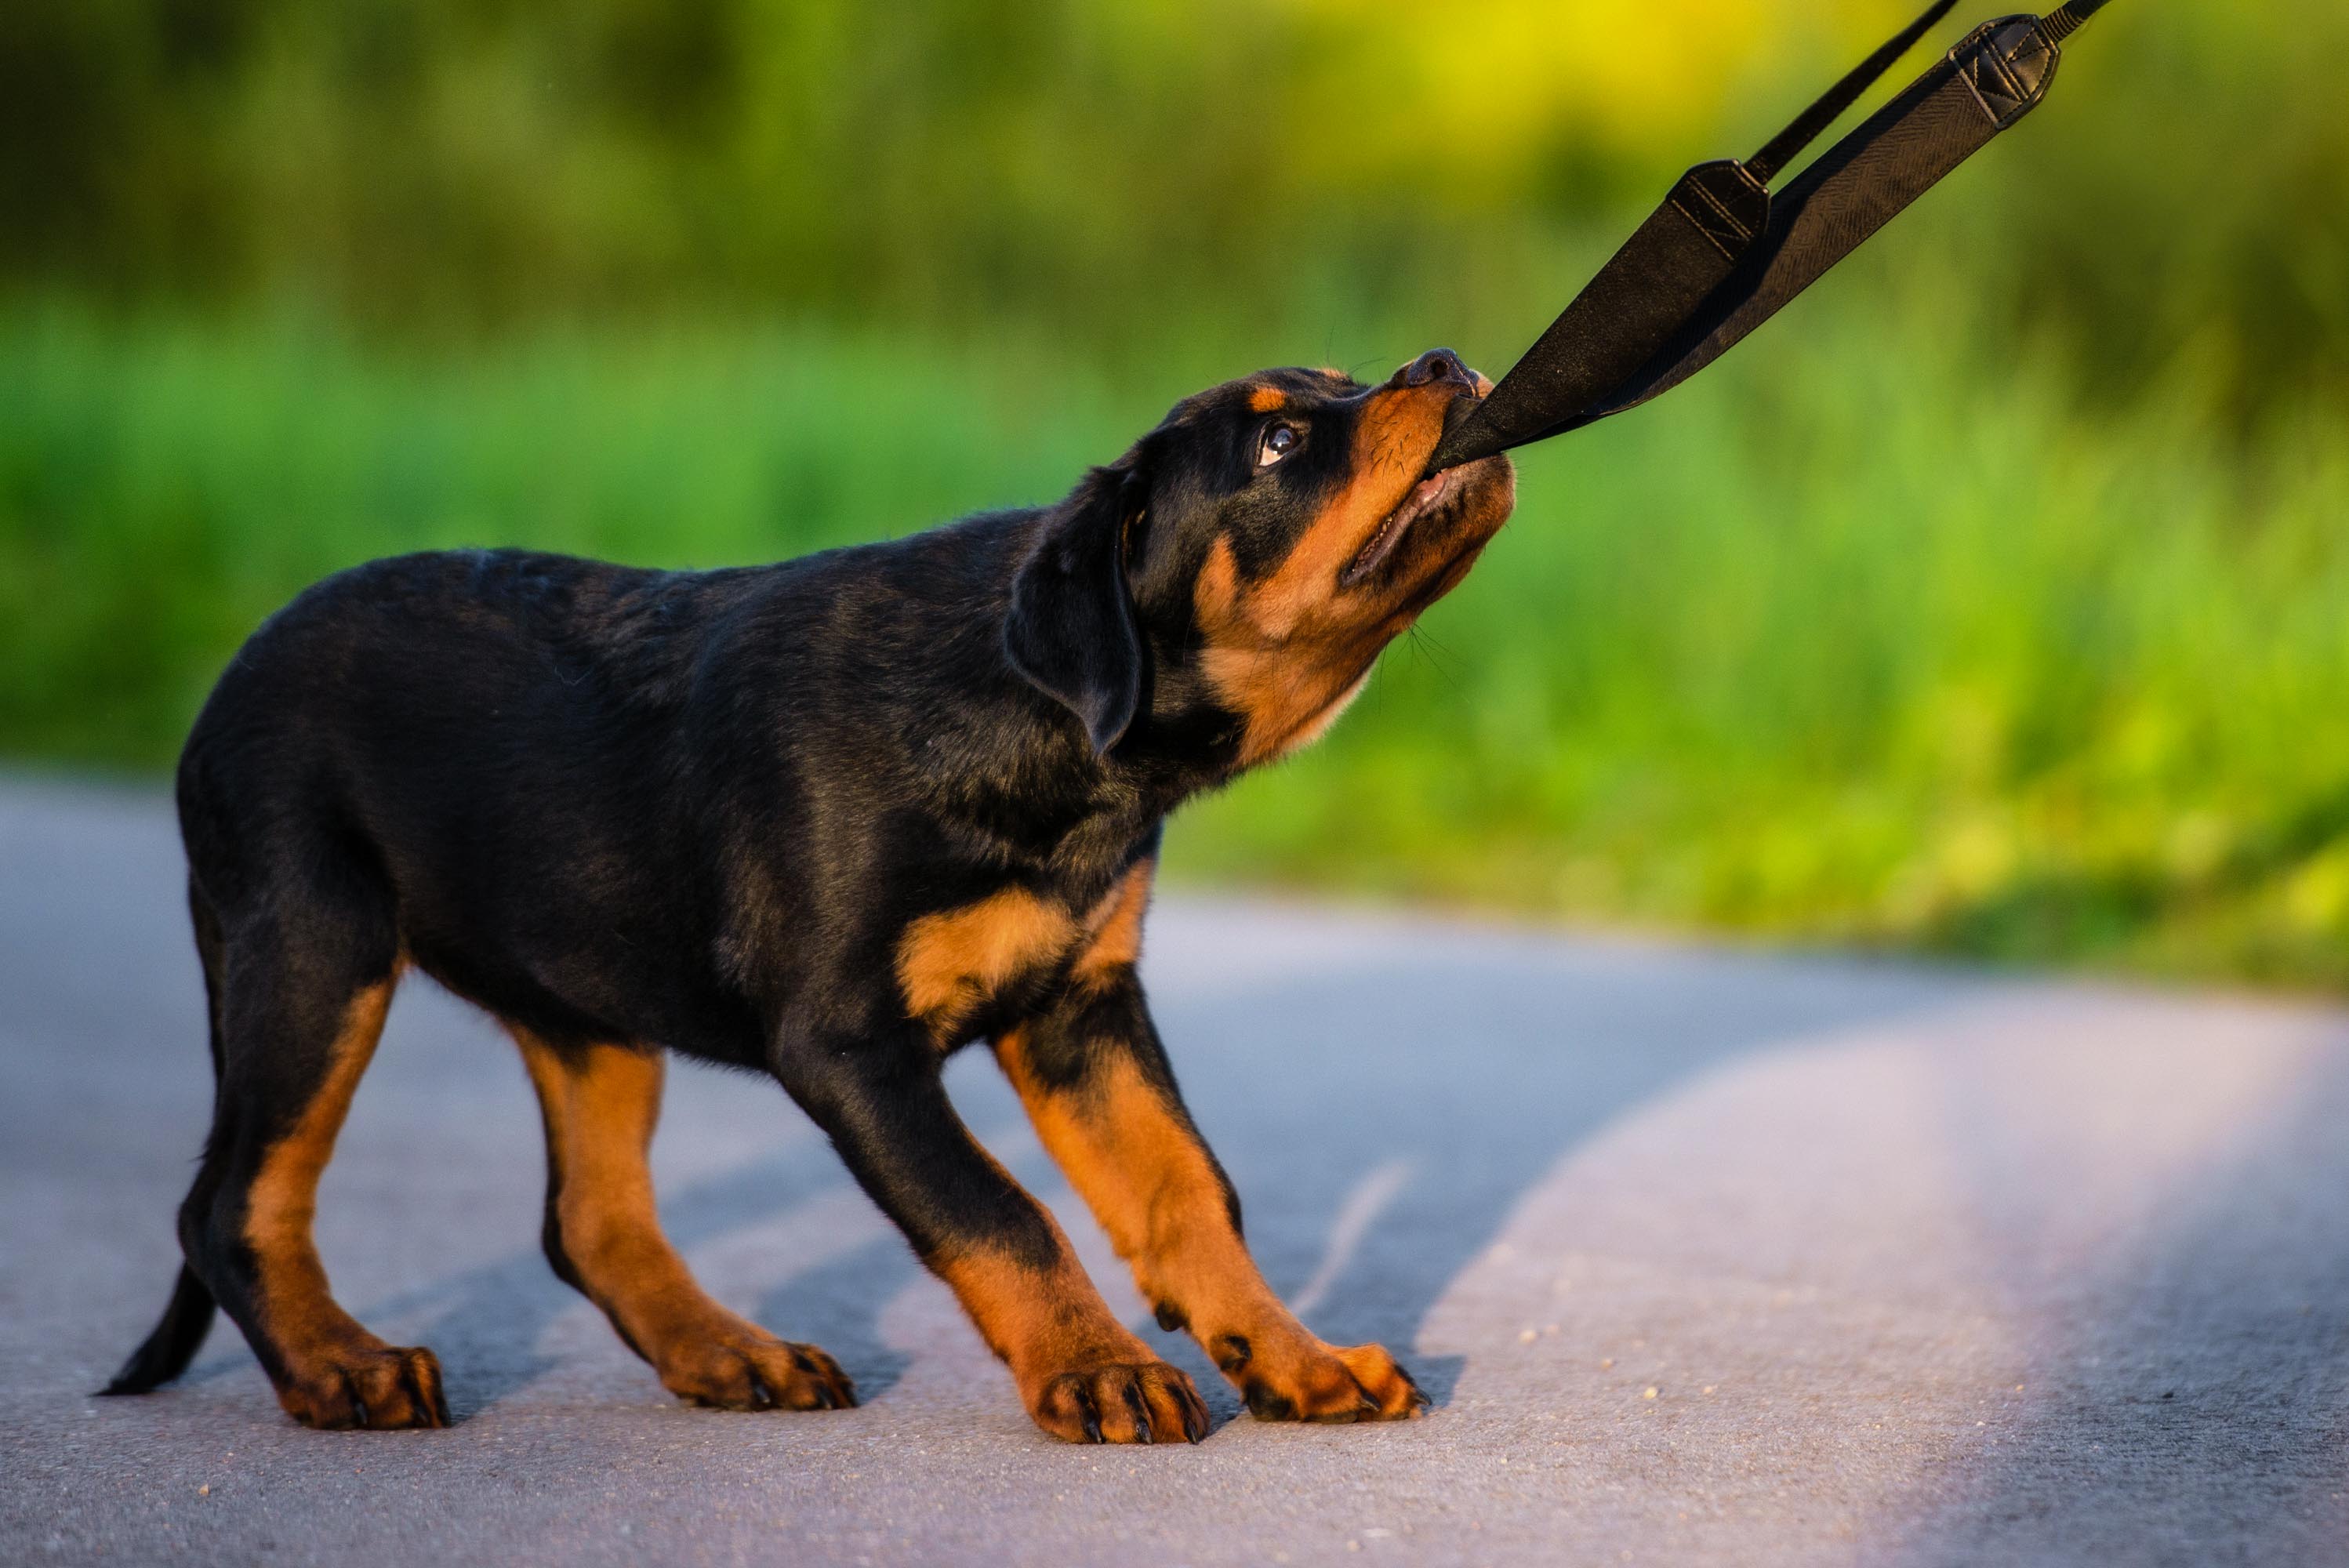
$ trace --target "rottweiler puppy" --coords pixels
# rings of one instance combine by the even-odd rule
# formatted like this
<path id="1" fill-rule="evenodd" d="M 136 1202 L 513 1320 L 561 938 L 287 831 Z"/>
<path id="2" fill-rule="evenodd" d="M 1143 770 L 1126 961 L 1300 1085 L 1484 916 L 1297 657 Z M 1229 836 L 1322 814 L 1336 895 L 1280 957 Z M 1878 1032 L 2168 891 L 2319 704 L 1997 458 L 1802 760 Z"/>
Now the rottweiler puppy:
<path id="1" fill-rule="evenodd" d="M 773 1074 L 969 1313 L 1041 1429 L 1071 1441 L 1198 1440 L 1208 1418 L 1195 1389 L 1107 1308 L 1055 1222 L 966 1130 L 940 1084 L 945 1056 L 983 1038 L 1167 1328 L 1187 1327 L 1260 1418 L 1341 1421 L 1412 1417 L 1426 1400 L 1386 1348 L 1323 1344 L 1283 1307 L 1249 1257 L 1233 1188 L 1185 1112 L 1135 971 L 1164 817 L 1185 799 L 1312 741 L 1359 691 L 1382 648 L 1466 574 L 1515 502 L 1506 458 L 1428 475 L 1439 434 L 1490 386 L 1439 348 L 1371 387 L 1332 370 L 1274 369 L 1198 394 L 1055 506 L 980 515 L 910 537 L 753 569 L 664 573 L 515 551 L 436 552 L 380 561 L 328 578 L 265 623 L 228 666 L 193 727 L 176 779 L 218 1092 L 213 1124 L 177 1227 L 186 1260 L 166 1315 L 107 1391 L 146 1392 L 185 1370 L 219 1305 L 241 1326 L 292 1417 L 316 1428 L 439 1427 L 450 1418 L 433 1354 L 383 1343 L 334 1301 L 311 1236 L 315 1191 L 401 976 L 415 968 L 499 1018 L 523 1053 L 548 1139 L 544 1253 L 680 1398 L 726 1408 L 834 1409 L 855 1402 L 849 1380 L 822 1349 L 780 1339 L 709 1300 L 659 1229 L 647 1161 L 668 1051 Z"/>

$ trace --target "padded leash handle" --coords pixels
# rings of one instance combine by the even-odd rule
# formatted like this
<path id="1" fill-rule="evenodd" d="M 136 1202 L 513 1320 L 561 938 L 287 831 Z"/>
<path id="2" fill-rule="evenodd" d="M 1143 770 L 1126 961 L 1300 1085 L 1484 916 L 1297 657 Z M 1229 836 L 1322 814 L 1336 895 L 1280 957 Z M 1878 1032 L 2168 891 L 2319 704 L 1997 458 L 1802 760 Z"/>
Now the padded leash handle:
<path id="1" fill-rule="evenodd" d="M 2070 0 L 2045 17 L 2005 16 L 1976 28 L 1917 80 L 1820 157 L 1774 198 L 1753 173 L 1795 155 L 1897 57 L 1895 46 L 1948 10 L 1940 4 L 1856 71 L 1750 160 L 1698 166 L 1491 393 L 1448 430 L 1431 462 L 1430 472 L 1575 429 L 1660 396 L 1717 359 L 1971 155 L 2043 101 L 2060 62 L 2060 42 L 2109 0 Z M 1700 238 L 1713 251 L 1708 261 L 1693 242 Z"/>

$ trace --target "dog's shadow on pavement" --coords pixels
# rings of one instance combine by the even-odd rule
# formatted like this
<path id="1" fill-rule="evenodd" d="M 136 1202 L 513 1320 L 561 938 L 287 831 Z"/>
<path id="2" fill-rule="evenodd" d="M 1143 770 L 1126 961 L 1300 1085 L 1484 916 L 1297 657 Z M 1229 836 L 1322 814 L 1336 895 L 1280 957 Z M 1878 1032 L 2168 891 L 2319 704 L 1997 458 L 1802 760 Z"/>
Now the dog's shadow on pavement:
<path id="1" fill-rule="evenodd" d="M 540 1249 L 531 1247 L 353 1306 L 361 1322 L 417 1324 L 412 1341 L 430 1347 L 442 1365 L 453 1413 L 460 1419 L 498 1405 L 556 1368 L 557 1362 L 541 1346 L 558 1317 L 585 1306 L 584 1298 L 555 1275 Z M 892 1235 L 787 1280 L 751 1315 L 793 1338 L 816 1342 L 836 1356 L 864 1398 L 886 1390 L 902 1370 L 905 1358 L 880 1344 L 875 1326 L 879 1311 L 916 1267 L 907 1248 Z M 682 1186 L 660 1202 L 663 1228 L 682 1253 L 770 1221 L 837 1188 L 846 1180 L 835 1155 L 821 1141 L 806 1141 L 790 1151 Z M 223 1355 L 216 1350 L 190 1371 L 189 1382 L 205 1381 L 236 1370 L 250 1359 L 242 1350 Z"/>
<path id="2" fill-rule="evenodd" d="M 1413 1345 L 1436 1301 L 1500 1232 L 1519 1201 L 1572 1150 L 1610 1122 L 1726 1060 L 1804 1035 L 1897 1018 L 1978 991 L 1982 981 L 1889 965 L 1750 960 L 1629 944 L 1564 952 L 1552 945 L 1478 957 L 1450 937 L 1444 952 L 1384 954 L 1377 962 L 1212 1001 L 1165 1007 L 1162 1022 L 1195 1114 L 1242 1192 L 1248 1239 L 1273 1284 L 1332 1344 L 1380 1342 L 1393 1349 L 1439 1407 L 1453 1398 L 1464 1360 L 1417 1352 Z M 1193 1048 L 1214 1041 L 1228 1055 Z"/>
<path id="3" fill-rule="evenodd" d="M 1611 1121 L 1698 1073 L 1792 1037 L 1891 1018 L 1944 1005 L 1981 984 L 1892 965 L 1752 960 L 1632 945 L 1563 952 L 1551 943 L 1482 958 L 1450 937 L 1442 952 L 1388 954 L 1218 992 L 1180 988 L 1157 1009 L 1188 1103 L 1241 1193 L 1247 1238 L 1270 1283 L 1329 1341 L 1388 1344 L 1439 1406 L 1452 1399 L 1464 1363 L 1415 1351 L 1423 1322 L 1448 1286 L 1495 1238 L 1520 1198 L 1572 1150 Z M 584 1305 L 533 1246 L 355 1306 L 363 1322 L 399 1324 L 440 1357 L 459 1418 L 497 1406 L 557 1368 L 543 1343 L 556 1319 Z M 826 1347 L 870 1400 L 896 1384 L 910 1357 L 884 1340 L 882 1314 L 920 1270 L 902 1239 L 888 1232 L 786 1275 L 758 1299 L 750 1315 L 777 1334 Z M 820 1140 L 802 1140 L 782 1152 L 665 1191 L 659 1208 L 668 1235 L 685 1253 L 773 1222 L 849 1183 L 834 1152 Z M 1016 1102 L 980 1060 L 957 1066 L 958 1102 L 974 1124 L 1017 1123 Z M 1144 1328 L 1145 1337 L 1197 1379 L 1220 1426 L 1238 1401 L 1188 1340 Z M 1033 1147 L 1006 1154 L 1019 1179 L 1041 1191 L 1056 1178 Z M 245 1358 L 213 1355 L 191 1376 L 215 1377 Z"/>

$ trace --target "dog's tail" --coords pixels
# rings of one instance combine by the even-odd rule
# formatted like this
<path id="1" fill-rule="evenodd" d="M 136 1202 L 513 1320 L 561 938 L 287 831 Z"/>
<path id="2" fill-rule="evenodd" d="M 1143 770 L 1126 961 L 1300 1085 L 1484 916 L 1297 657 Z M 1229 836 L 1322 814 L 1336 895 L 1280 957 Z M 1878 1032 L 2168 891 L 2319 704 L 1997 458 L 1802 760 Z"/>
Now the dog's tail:
<path id="1" fill-rule="evenodd" d="M 215 1297 L 190 1266 L 183 1263 L 170 1302 L 158 1326 L 99 1393 L 104 1396 L 143 1394 L 179 1377 L 191 1362 L 211 1328 L 216 1308 Z"/>
<path id="2" fill-rule="evenodd" d="M 100 1392 L 101 1396 L 141 1395 L 178 1377 L 192 1361 L 211 1328 L 217 1305 L 214 1296 L 189 1263 L 183 1262 L 169 1304 L 159 1324 Z M 215 1085 L 215 1119 L 219 1115 L 218 1095 L 226 1067 L 221 1021 L 222 933 L 216 915 L 191 876 L 189 903 L 206 991 L 208 1041 Z M 203 1163 L 208 1172 L 216 1166 L 222 1144 L 216 1127 L 205 1148 Z M 203 1191 L 207 1178 L 199 1174 L 196 1192 Z"/>

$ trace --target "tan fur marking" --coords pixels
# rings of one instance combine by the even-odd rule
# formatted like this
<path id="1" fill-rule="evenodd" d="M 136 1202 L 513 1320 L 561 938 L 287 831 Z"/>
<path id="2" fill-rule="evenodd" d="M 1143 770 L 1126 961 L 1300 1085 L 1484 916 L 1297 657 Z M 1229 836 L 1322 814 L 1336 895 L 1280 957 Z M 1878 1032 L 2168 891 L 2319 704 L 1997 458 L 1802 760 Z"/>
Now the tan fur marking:
<path id="1" fill-rule="evenodd" d="M 1250 395 L 1249 405 L 1252 411 L 1262 414 L 1274 412 L 1287 407 L 1287 397 L 1280 388 L 1263 385 L 1254 389 Z"/>
<path id="2" fill-rule="evenodd" d="M 943 1037 L 1009 981 L 1030 968 L 1060 959 L 1078 935 L 1077 923 L 1067 911 L 1021 888 L 1010 887 L 968 906 L 920 917 L 909 924 L 897 947 L 896 972 L 908 1011 Z"/>
<path id="3" fill-rule="evenodd" d="M 709 1299 L 660 1228 L 647 1157 L 662 1099 L 666 1063 L 657 1052 L 602 1044 L 565 1053 L 509 1023 L 538 1096 L 548 1138 L 559 1243 L 583 1289 L 605 1313 L 625 1341 L 655 1367 L 671 1391 L 700 1403 L 732 1405 L 757 1403 L 749 1375 L 753 1370 L 775 1403 L 805 1408 L 824 1402 L 818 1386 L 836 1378 L 840 1403 L 849 1403 L 847 1383 L 826 1358 L 808 1357 L 820 1370 L 811 1374 L 792 1354 L 793 1347 Z"/>
<path id="4" fill-rule="evenodd" d="M 1272 1393 L 1294 1413 L 1312 1418 L 1357 1418 L 1365 1392 L 1381 1418 L 1408 1417 L 1421 1408 L 1420 1395 L 1377 1346 L 1342 1349 L 1326 1345 L 1297 1321 L 1264 1280 L 1235 1226 L 1213 1161 L 1195 1130 L 1129 1058 L 1120 1057 L 1084 1087 L 1071 1090 L 1050 1088 L 1032 1069 L 1024 1032 L 1013 1029 L 995 1042 L 999 1060 L 1019 1093 L 1041 1141 L 1098 1219 L 1147 1301 L 1178 1310 L 1201 1345 L 1222 1364 L 1237 1342 L 1248 1346 L 1245 1365 L 1224 1367 L 1235 1384 Z"/>
<path id="5" fill-rule="evenodd" d="M 313 1239 L 316 1191 L 360 1079 L 369 1063 L 388 1013 L 395 982 L 388 980 L 361 991 L 348 1005 L 326 1074 L 294 1128 L 269 1147 L 248 1192 L 243 1237 L 255 1256 L 261 1284 L 261 1310 L 270 1332 L 289 1357 L 358 1335 L 372 1338 L 334 1302 Z"/>
<path id="6" fill-rule="evenodd" d="M 1096 1214 L 1118 1254 L 1133 1267 L 1140 1290 L 1152 1302 L 1179 1302 L 1197 1324 L 1235 1327 L 1288 1315 L 1259 1275 L 1230 1221 L 1221 1184 L 1205 1149 L 1129 1060 L 1116 1060 L 1103 1080 L 1077 1092 L 1054 1092 L 1039 1079 L 1029 1062 L 1024 1034 L 1014 1029 L 996 1043 L 997 1056 L 1030 1116 L 1040 1140 Z"/>
<path id="7" fill-rule="evenodd" d="M 276 1391 L 285 1410 L 306 1422 L 351 1419 L 332 1406 L 342 1398 L 342 1375 L 366 1368 L 379 1375 L 393 1351 L 336 1303 L 314 1239 L 315 1195 L 361 1078 L 371 1061 L 397 985 L 396 975 L 357 993 L 348 1005 L 324 1077 L 293 1128 L 269 1146 L 247 1193 L 243 1235 L 255 1260 L 258 1317 L 285 1376 Z M 434 1411 L 390 1408 L 406 1395 L 390 1393 L 378 1382 L 376 1418 L 401 1424 L 439 1424 Z"/>
<path id="8" fill-rule="evenodd" d="M 1246 595 L 1245 613 L 1251 623 L 1267 634 L 1279 638 L 1295 632 L 1307 618 L 1325 607 L 1337 590 L 1336 578 L 1423 476 L 1426 461 L 1441 434 L 1451 396 L 1413 387 L 1371 393 L 1357 428 L 1347 485 L 1309 526 L 1275 572 Z"/>
<path id="9" fill-rule="evenodd" d="M 1196 581 L 1195 599 L 1206 645 L 1201 655 L 1202 669 L 1221 697 L 1246 720 L 1238 760 L 1252 767 L 1318 738 L 1365 681 L 1379 651 L 1410 619 L 1381 617 L 1361 626 L 1334 628 L 1319 637 L 1277 639 L 1262 633 L 1246 614 L 1236 563 L 1227 541 L 1217 538 Z"/>
<path id="10" fill-rule="evenodd" d="M 1359 677 L 1293 727 L 1278 745 L 1278 750 L 1284 753 L 1300 750 L 1314 744 L 1329 730 L 1352 704 L 1370 682 L 1371 671 L 1366 667 Z"/>
<path id="11" fill-rule="evenodd" d="M 1033 1376 L 1048 1376 L 1090 1360 L 1154 1360 L 1141 1340 L 1117 1320 L 1079 1264 L 1055 1222 L 1052 1232 L 1061 1250 L 1052 1263 L 1042 1270 L 983 1248 L 937 1261 L 935 1270 L 955 1292 L 991 1350 L 1009 1364 L 1025 1389 Z"/>
<path id="12" fill-rule="evenodd" d="M 588 1047 L 568 1057 L 528 1032 L 509 1024 L 541 1103 L 557 1190 L 556 1211 L 564 1251 L 595 1294 L 608 1284 L 650 1316 L 667 1316 L 673 1298 L 704 1299 L 659 1229 L 647 1158 L 662 1100 L 666 1065 L 656 1053 L 613 1046 Z M 646 1349 L 634 1329 L 623 1325 L 623 1332 Z"/>
<path id="13" fill-rule="evenodd" d="M 1054 1225 L 1057 1256 L 1042 1268 L 985 1248 L 933 1260 L 933 1267 L 955 1292 L 990 1347 L 1008 1364 L 1030 1415 L 1044 1430 L 1071 1441 L 1176 1441 L 1206 1435 L 1207 1413 L 1186 1376 L 1161 1360 L 1112 1314 Z"/>
<path id="14" fill-rule="evenodd" d="M 1154 872 L 1154 861 L 1144 859 L 1129 871 L 1087 922 L 1093 934 L 1073 965 L 1071 978 L 1081 984 L 1091 984 L 1137 962 Z"/>
<path id="15" fill-rule="evenodd" d="M 1464 574 L 1479 547 L 1468 549 L 1430 584 L 1413 584 L 1407 593 L 1348 593 L 1339 577 L 1418 483 L 1441 432 L 1452 393 L 1437 388 L 1385 388 L 1370 395 L 1356 435 L 1349 480 L 1268 576 L 1256 584 L 1243 583 L 1228 541 L 1216 539 L 1194 584 L 1195 607 L 1205 641 L 1201 666 L 1221 698 L 1245 719 L 1239 761 L 1251 767 L 1309 743 L 1324 732 L 1360 689 L 1381 649 Z M 1495 529 L 1506 515 L 1513 487 L 1486 503 Z"/>

